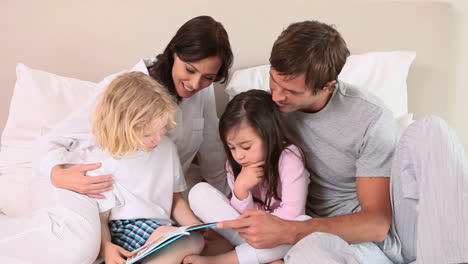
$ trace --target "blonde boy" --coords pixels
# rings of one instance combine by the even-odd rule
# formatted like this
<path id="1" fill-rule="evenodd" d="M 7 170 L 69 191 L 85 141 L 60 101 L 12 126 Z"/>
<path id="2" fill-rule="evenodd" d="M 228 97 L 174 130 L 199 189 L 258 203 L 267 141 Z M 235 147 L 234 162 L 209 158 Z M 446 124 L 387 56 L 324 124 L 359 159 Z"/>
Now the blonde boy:
<path id="1" fill-rule="evenodd" d="M 175 146 L 165 135 L 167 125 L 175 126 L 173 118 L 176 108 L 174 101 L 165 88 L 150 77 L 140 72 L 129 72 L 121 75 L 111 82 L 105 91 L 97 100 L 93 119 L 92 130 L 96 140 L 96 147 L 87 149 L 81 153 L 85 162 L 102 162 L 101 168 L 87 173 L 95 175 L 112 174 L 115 181 L 113 189 L 104 193 L 106 199 L 96 199 L 99 207 L 101 223 L 101 246 L 100 255 L 104 258 L 106 263 L 124 263 L 126 257 L 133 256 L 131 252 L 173 227 L 169 226 L 172 218 L 180 225 L 187 225 L 200 223 L 182 197 L 180 192 L 186 189 L 186 185 Z M 203 239 L 198 233 L 176 243 L 146 259 L 144 263 L 180 263 L 185 256 L 194 252 L 200 253 L 204 245 Z"/>

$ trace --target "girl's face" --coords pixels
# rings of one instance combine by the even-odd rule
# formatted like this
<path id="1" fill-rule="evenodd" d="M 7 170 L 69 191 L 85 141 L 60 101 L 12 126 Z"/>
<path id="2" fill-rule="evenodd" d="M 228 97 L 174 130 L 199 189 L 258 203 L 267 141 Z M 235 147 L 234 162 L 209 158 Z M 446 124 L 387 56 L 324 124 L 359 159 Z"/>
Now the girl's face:
<path id="1" fill-rule="evenodd" d="M 226 140 L 229 148 L 234 159 L 237 163 L 243 167 L 245 167 L 257 162 L 264 161 L 266 157 L 265 145 L 262 139 L 252 127 L 245 122 L 242 122 L 239 126 L 231 129 L 227 132 L 226 136 Z"/>
<path id="2" fill-rule="evenodd" d="M 195 62 L 186 62 L 182 60 L 174 53 L 174 63 L 172 69 L 172 78 L 178 95 L 183 98 L 189 98 L 197 92 L 211 85 L 215 79 L 222 64 L 220 57 L 216 56 L 208 57 Z"/>
<path id="3" fill-rule="evenodd" d="M 164 135 L 165 135 L 167 131 L 166 127 L 168 122 L 167 116 L 166 118 L 160 119 L 153 122 L 152 121 L 152 125 L 148 126 L 147 128 L 143 130 L 142 136 L 142 140 L 143 144 L 140 148 L 140 150 L 142 150 L 146 152 L 149 152 L 155 149 L 161 140 Z"/>

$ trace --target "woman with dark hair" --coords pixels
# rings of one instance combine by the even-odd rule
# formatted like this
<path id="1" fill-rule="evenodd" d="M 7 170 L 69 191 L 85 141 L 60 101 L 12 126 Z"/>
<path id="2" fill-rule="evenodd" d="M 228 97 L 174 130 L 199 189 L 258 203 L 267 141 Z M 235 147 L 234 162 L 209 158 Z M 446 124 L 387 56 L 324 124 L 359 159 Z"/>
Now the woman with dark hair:
<path id="1" fill-rule="evenodd" d="M 36 180 L 33 191 L 33 218 L 21 219 L 0 216 L 0 254 L 7 263 L 92 263 L 96 258 L 100 249 L 100 222 L 97 204 L 94 198 L 104 198 L 103 193 L 113 188 L 113 175 L 88 176 L 87 172 L 101 168 L 101 163 L 82 164 L 89 153 L 83 150 L 95 147 L 96 141 L 91 132 L 91 117 L 95 111 L 94 98 L 90 98 L 88 103 L 76 111 L 58 125 L 47 135 L 40 139 L 35 148 L 34 171 Z M 224 193 L 230 192 L 225 179 L 224 166 L 225 157 L 222 144 L 219 138 L 214 93 L 213 82 L 217 81 L 226 82 L 233 57 L 227 33 L 221 24 L 208 16 L 199 16 L 188 21 L 179 29 L 162 54 L 158 55 L 155 59 L 141 60 L 130 71 L 142 72 L 149 75 L 166 87 L 177 103 L 177 107 L 175 119 L 176 127 L 168 132 L 168 136 L 175 143 L 188 186 L 196 182 L 190 167 L 196 155 L 201 174 L 208 182 Z M 121 72 L 105 78 L 98 86 L 96 96 L 101 93 Z M 173 177 L 159 172 L 161 177 Z M 182 203 L 185 208 L 189 209 L 187 203 Z M 157 211 L 163 209 L 153 208 Z"/>
<path id="2" fill-rule="evenodd" d="M 176 119 L 177 127 L 167 134 L 176 144 L 184 173 L 189 187 L 198 182 L 203 178 L 225 194 L 229 194 L 229 189 L 225 180 L 223 164 L 225 158 L 220 140 L 217 131 L 218 127 L 213 82 L 225 82 L 228 77 L 228 71 L 232 64 L 233 57 L 227 33 L 222 25 L 209 16 L 199 16 L 188 21 L 180 28 L 162 53 L 154 59 L 143 60 L 133 67 L 132 71 L 139 71 L 148 74 L 165 86 L 174 97 L 178 104 Z M 94 164 L 83 164 L 68 168 L 63 168 L 63 164 L 67 163 L 63 155 L 57 155 L 53 153 L 64 151 L 67 147 L 61 142 L 57 142 L 57 138 L 66 138 L 71 129 L 75 128 L 82 133 L 89 127 L 88 117 L 92 108 L 88 107 L 78 117 L 81 121 L 72 118 L 58 126 L 43 143 L 38 152 L 41 156 L 39 161 L 42 175 L 49 177 L 54 186 L 87 195 L 94 198 L 104 198 L 101 194 L 112 187 L 111 175 L 104 175 L 96 177 L 85 177 L 86 171 L 97 169 L 100 165 Z M 89 134 L 81 137 L 73 137 L 74 144 L 94 144 Z M 197 155 L 199 170 L 195 170 L 192 162 Z M 105 79 L 106 85 L 114 77 Z"/>

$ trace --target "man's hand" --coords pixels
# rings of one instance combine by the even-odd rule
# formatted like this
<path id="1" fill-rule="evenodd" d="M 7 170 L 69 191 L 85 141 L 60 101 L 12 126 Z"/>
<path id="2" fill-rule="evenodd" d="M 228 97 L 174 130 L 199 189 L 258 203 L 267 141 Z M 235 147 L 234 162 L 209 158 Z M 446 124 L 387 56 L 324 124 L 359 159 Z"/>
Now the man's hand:
<path id="1" fill-rule="evenodd" d="M 292 230 L 289 226 L 290 221 L 287 221 L 263 211 L 257 210 L 247 210 L 235 220 L 222 221 L 217 224 L 217 228 L 231 228 L 239 233 L 239 235 L 243 238 L 252 246 L 256 248 L 272 248 L 284 244 L 292 244 L 294 240 Z"/>
<path id="2" fill-rule="evenodd" d="M 63 168 L 59 165 L 54 166 L 51 171 L 51 181 L 54 186 L 72 191 L 86 195 L 92 198 L 96 198 L 101 199 L 106 198 L 100 193 L 107 191 L 111 189 L 114 182 L 112 179 L 112 175 L 86 176 L 86 172 L 88 171 L 97 169 L 101 167 L 100 163 L 95 164 L 82 164 L 78 165 L 68 168 Z"/>
<path id="3" fill-rule="evenodd" d="M 248 192 L 254 187 L 258 184 L 263 181 L 264 177 L 264 170 L 262 166 L 264 165 L 265 161 L 259 161 L 261 162 L 254 163 L 246 167 L 242 167 L 241 171 L 237 177 L 234 184 L 234 193 L 236 197 L 240 200 L 242 200 L 248 197 Z"/>
<path id="4" fill-rule="evenodd" d="M 101 250 L 101 256 L 105 259 L 105 263 L 108 264 L 125 264 L 127 258 L 132 256 L 135 254 L 131 252 L 130 252 L 119 246 L 109 242 L 104 244 L 103 243 Z"/>

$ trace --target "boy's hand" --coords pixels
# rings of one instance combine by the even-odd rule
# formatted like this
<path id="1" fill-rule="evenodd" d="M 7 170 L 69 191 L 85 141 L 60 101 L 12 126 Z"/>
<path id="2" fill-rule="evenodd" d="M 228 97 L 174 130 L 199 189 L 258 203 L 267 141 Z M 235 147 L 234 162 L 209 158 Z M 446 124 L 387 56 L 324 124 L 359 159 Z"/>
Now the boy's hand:
<path id="1" fill-rule="evenodd" d="M 254 163 L 242 168 L 241 171 L 237 177 L 234 186 L 234 194 L 238 199 L 242 200 L 248 197 L 248 193 L 251 189 L 264 180 L 264 171 L 263 166 L 265 162 L 261 160 L 260 162 Z"/>
<path id="2" fill-rule="evenodd" d="M 125 264 L 128 257 L 132 257 L 135 253 L 130 252 L 119 246 L 109 242 L 104 244 L 103 244 L 101 248 L 101 255 L 104 259 L 106 264 Z"/>

